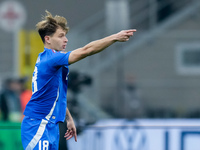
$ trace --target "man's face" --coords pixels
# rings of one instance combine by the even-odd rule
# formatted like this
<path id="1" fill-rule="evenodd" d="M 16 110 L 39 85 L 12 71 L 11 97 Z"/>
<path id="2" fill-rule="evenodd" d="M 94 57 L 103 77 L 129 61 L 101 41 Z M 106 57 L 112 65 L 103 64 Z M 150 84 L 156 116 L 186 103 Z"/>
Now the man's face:
<path id="1" fill-rule="evenodd" d="M 68 40 L 66 37 L 66 33 L 62 28 L 58 28 L 55 33 L 51 36 L 49 36 L 49 38 L 48 43 L 49 43 L 51 48 L 58 51 L 64 51 L 66 47 Z"/>

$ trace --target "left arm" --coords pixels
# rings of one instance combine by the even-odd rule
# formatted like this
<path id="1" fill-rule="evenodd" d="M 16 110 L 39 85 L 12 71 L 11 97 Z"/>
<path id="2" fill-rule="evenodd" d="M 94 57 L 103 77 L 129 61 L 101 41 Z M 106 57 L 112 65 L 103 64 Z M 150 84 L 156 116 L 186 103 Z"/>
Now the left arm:
<path id="1" fill-rule="evenodd" d="M 66 111 L 66 116 L 67 128 L 68 128 L 66 132 L 64 138 L 65 136 L 66 140 L 68 140 L 72 138 L 73 136 L 75 140 L 77 143 L 77 137 L 76 128 L 72 117 L 68 109 L 68 107 Z"/>

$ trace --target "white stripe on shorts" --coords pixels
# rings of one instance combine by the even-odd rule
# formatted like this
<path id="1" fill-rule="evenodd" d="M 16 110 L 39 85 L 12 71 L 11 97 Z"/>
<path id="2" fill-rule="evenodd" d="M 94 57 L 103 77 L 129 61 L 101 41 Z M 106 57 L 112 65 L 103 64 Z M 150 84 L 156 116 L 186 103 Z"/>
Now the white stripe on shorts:
<path id="1" fill-rule="evenodd" d="M 26 150 L 33 150 L 33 149 L 37 144 L 41 138 L 44 132 L 46 125 L 48 122 L 48 121 L 52 115 L 56 105 L 57 99 L 58 101 L 59 94 L 59 90 L 58 88 L 57 95 L 57 96 L 52 108 L 51 109 L 49 114 L 45 117 L 47 120 L 42 119 L 42 121 L 40 125 L 36 134 L 26 148 Z"/>
<path id="2" fill-rule="evenodd" d="M 33 150 L 34 148 L 37 144 L 41 138 L 43 134 L 45 129 L 48 122 L 47 120 L 42 119 L 42 121 L 38 129 L 36 134 L 26 148 L 26 150 Z"/>

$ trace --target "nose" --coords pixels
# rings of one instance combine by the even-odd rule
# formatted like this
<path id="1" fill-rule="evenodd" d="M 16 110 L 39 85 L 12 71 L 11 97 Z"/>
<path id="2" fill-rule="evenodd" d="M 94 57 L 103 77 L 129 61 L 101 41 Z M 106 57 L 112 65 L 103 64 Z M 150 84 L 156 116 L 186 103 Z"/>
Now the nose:
<path id="1" fill-rule="evenodd" d="M 65 40 L 64 40 L 67 44 L 68 40 L 68 39 L 65 35 Z"/>

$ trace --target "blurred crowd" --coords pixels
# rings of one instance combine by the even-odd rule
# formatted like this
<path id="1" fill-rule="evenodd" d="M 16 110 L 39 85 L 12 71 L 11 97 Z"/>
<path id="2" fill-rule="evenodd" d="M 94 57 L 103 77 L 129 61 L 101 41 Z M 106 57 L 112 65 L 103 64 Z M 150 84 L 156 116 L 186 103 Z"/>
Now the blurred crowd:
<path id="1" fill-rule="evenodd" d="M 0 93 L 0 120 L 3 121 L 17 122 L 21 122 L 23 118 L 23 112 L 28 101 L 30 100 L 32 93 L 27 87 L 26 89 L 26 84 L 28 80 L 28 78 L 27 77 L 23 77 L 21 78 L 7 78 L 3 83 Z"/>
<path id="2" fill-rule="evenodd" d="M 0 121 L 21 122 L 24 116 L 23 115 L 24 110 L 26 106 L 32 95 L 32 91 L 31 90 L 27 88 L 27 84 L 29 84 L 29 78 L 27 77 L 22 77 L 20 78 L 8 78 L 4 80 L 1 86 L 0 93 Z M 70 74 L 70 79 L 68 84 L 69 94 L 71 90 L 71 92 L 73 96 L 68 99 L 68 104 L 70 108 L 72 114 L 76 120 L 79 120 L 80 110 L 80 106 L 78 105 L 77 94 L 80 93 L 82 84 L 83 85 L 90 85 L 92 81 L 92 79 L 88 76 L 80 74 L 76 72 L 72 71 Z"/>

